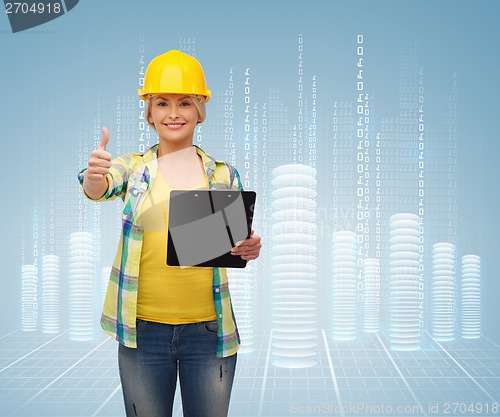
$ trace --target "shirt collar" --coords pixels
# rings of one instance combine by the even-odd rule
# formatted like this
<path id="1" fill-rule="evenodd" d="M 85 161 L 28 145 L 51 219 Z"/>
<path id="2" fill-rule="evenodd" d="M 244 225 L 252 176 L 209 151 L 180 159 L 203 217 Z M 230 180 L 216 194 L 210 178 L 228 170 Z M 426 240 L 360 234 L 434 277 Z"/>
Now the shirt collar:
<path id="1" fill-rule="evenodd" d="M 211 156 L 204 152 L 199 146 L 193 145 L 198 155 L 200 156 L 210 184 L 211 184 L 212 175 L 216 168 L 216 160 Z M 159 144 L 155 144 L 143 154 L 143 162 L 149 167 L 153 168 L 153 164 L 156 169 L 157 165 L 157 159 Z M 157 170 L 153 169 L 153 173 Z"/>

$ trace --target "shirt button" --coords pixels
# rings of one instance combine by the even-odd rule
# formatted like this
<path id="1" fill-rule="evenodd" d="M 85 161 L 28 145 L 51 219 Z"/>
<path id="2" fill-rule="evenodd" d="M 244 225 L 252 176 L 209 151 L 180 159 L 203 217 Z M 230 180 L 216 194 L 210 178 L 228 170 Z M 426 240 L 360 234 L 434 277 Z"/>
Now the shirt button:
<path id="1" fill-rule="evenodd" d="M 222 318 L 222 314 L 219 314 L 219 318 Z"/>
<path id="2" fill-rule="evenodd" d="M 218 289 L 217 287 L 215 290 L 216 293 L 219 293 L 220 291 L 219 287 Z"/>

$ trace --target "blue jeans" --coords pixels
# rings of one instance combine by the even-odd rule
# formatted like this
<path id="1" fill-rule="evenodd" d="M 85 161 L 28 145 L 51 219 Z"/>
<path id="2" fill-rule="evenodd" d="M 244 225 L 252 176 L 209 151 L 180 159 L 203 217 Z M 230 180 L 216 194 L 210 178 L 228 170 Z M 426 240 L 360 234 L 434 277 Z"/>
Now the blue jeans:
<path id="1" fill-rule="evenodd" d="M 173 325 L 137 320 L 137 348 L 128 348 L 120 344 L 118 352 L 119 369 L 127 417 L 163 417 L 172 416 L 173 404 L 178 374 L 179 376 L 184 417 L 222 417 L 227 416 L 236 363 L 236 355 L 225 358 L 217 358 L 217 321 L 178 325 Z"/>

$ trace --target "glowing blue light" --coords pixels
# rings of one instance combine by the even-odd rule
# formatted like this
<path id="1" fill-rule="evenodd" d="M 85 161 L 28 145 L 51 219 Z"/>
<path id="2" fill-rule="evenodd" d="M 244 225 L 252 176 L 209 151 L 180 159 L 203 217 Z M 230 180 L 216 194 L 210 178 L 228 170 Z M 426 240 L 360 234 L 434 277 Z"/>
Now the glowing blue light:
<path id="1" fill-rule="evenodd" d="M 316 195 L 316 169 L 304 165 L 294 164 L 279 166 L 272 171 L 272 184 L 274 188 L 272 195 L 273 220 L 272 231 L 272 320 L 273 330 L 272 353 L 274 366 L 286 368 L 306 368 L 316 365 L 317 361 L 312 358 L 317 355 L 316 328 L 317 324 L 316 267 L 316 203 L 314 199 Z"/>
<path id="2" fill-rule="evenodd" d="M 390 217 L 390 345 L 393 350 L 409 351 L 420 349 L 421 332 L 420 327 L 420 296 L 419 267 L 420 263 L 419 242 L 419 231 L 420 217 L 411 213 L 399 213 Z"/>
<path id="3" fill-rule="evenodd" d="M 357 325 L 357 255 L 356 233 L 349 231 L 338 231 L 333 234 L 333 300 L 332 335 L 334 340 L 348 341 L 356 339 Z"/>
<path id="4" fill-rule="evenodd" d="M 35 331 L 37 328 L 37 318 L 38 314 L 37 309 L 38 308 L 37 301 L 37 285 L 38 277 L 37 279 L 38 270 L 35 265 L 22 265 L 21 278 L 22 284 L 21 295 L 22 311 L 21 322 L 23 331 Z"/>
<path id="5" fill-rule="evenodd" d="M 456 310 L 455 301 L 456 297 L 455 278 L 455 246 L 450 243 L 437 243 L 433 245 L 433 284 L 432 289 L 433 297 L 432 320 L 432 333 L 435 340 L 440 341 L 450 341 L 454 340 L 454 334 L 456 323 Z"/>
<path id="6" fill-rule="evenodd" d="M 481 334 L 480 305 L 480 257 L 476 255 L 466 255 L 462 257 L 462 337 L 465 339 L 476 339 L 480 338 Z"/>
<path id="7" fill-rule="evenodd" d="M 58 333 L 60 330 L 60 260 L 58 256 L 54 255 L 44 255 L 42 261 L 42 331 L 49 334 L 54 333 Z"/>
<path id="8" fill-rule="evenodd" d="M 380 331 L 380 260 L 377 258 L 366 258 L 364 261 L 363 275 L 364 279 L 364 291 L 363 314 L 363 331 L 372 333 Z"/>
<path id="9" fill-rule="evenodd" d="M 70 253 L 69 300 L 69 323 L 70 329 L 69 336 L 71 340 L 80 341 L 88 341 L 93 339 L 94 307 L 94 273 L 95 263 L 93 255 L 93 234 L 86 232 L 75 232 L 70 235 L 70 244 L 69 249 Z"/>

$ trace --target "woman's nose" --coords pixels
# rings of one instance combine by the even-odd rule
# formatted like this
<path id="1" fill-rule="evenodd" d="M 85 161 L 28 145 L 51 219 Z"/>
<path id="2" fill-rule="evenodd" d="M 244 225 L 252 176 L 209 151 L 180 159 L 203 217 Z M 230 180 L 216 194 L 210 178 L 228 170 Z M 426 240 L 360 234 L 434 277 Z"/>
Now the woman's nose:
<path id="1" fill-rule="evenodd" d="M 170 108 L 170 112 L 168 116 L 170 119 L 174 120 L 178 118 L 177 109 L 173 106 L 171 107 Z"/>

